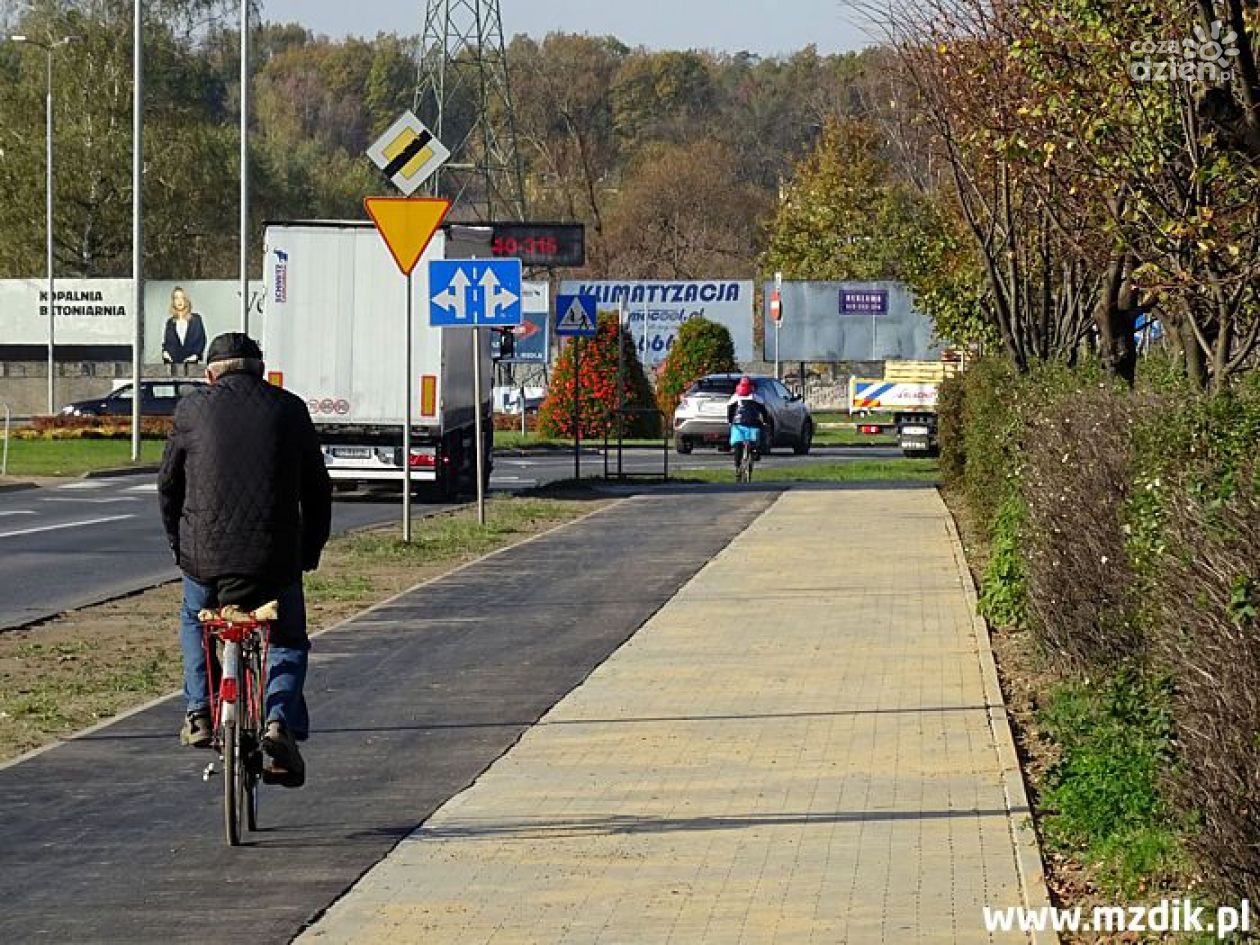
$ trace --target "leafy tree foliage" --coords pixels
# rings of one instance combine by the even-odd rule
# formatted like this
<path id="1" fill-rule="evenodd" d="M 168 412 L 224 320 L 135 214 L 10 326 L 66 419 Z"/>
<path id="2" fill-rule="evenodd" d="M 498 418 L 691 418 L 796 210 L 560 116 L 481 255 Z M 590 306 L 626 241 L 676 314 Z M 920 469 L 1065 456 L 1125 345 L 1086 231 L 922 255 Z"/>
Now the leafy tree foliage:
<path id="1" fill-rule="evenodd" d="M 885 70 L 874 54 L 820 55 L 813 47 L 784 58 L 634 49 L 613 38 L 555 33 L 537 39 L 518 35 L 507 48 L 530 217 L 582 222 L 588 227 L 588 276 L 724 277 L 749 274 L 764 246 L 763 220 L 795 158 L 811 148 L 828 118 L 864 111 L 871 96 L 857 88 Z M 371 39 L 328 40 L 293 24 L 266 23 L 253 36 L 251 163 L 254 254 L 259 259 L 263 219 L 362 217 L 361 197 L 391 189 L 363 154 L 370 142 L 413 99 L 419 58 L 413 38 L 384 34 Z M 146 5 L 146 271 L 153 277 L 228 277 L 236 274 L 236 212 L 239 94 L 235 0 L 150 0 Z M 64 276 L 125 276 L 130 270 L 131 0 L 37 0 L 5 7 L 7 29 L 39 36 L 75 33 L 82 41 L 57 53 L 55 78 L 57 216 L 55 221 L 57 272 Z M 43 55 L 38 49 L 0 43 L 0 276 L 28 276 L 43 269 Z M 472 101 L 456 101 L 446 115 L 448 137 L 473 120 Z"/>
<path id="2" fill-rule="evenodd" d="M 901 280 L 913 287 L 919 306 L 934 319 L 938 335 L 955 343 L 982 342 L 993 338 L 984 297 L 984 280 L 970 245 L 946 196 L 938 192 L 924 193 L 893 165 L 885 135 L 872 120 L 849 119 L 828 124 L 813 151 L 800 162 L 769 226 L 769 245 L 762 264 L 766 271 L 781 271 L 790 279 L 871 280 Z"/>
<path id="3" fill-rule="evenodd" d="M 656 436 L 660 431 L 651 389 L 630 333 L 619 328 L 617 314 L 600 314 L 596 336 L 588 339 L 572 339 L 563 349 L 554 366 L 547 396 L 539 410 L 539 431 L 546 436 L 573 436 L 575 424 L 574 397 L 576 383 L 580 398 L 578 421 L 583 438 L 595 439 L 620 430 L 628 437 Z M 575 373 L 575 349 L 579 343 L 581 348 Z M 629 412 L 618 421 L 618 410 L 624 407 Z"/>
<path id="4" fill-rule="evenodd" d="M 680 325 L 676 340 L 668 355 L 658 378 L 656 398 L 662 412 L 667 417 L 671 417 L 682 395 L 693 382 L 711 373 L 732 372 L 736 370 L 734 343 L 728 330 L 724 325 L 701 318 L 692 318 Z"/>
<path id="5" fill-rule="evenodd" d="M 894 9 L 889 29 L 932 136 L 931 151 L 949 168 L 954 196 L 984 268 L 994 320 L 1006 349 L 1022 368 L 1046 357 L 1073 362 L 1084 345 L 1096 345 L 1109 368 L 1132 383 L 1136 362 L 1134 329 L 1140 312 L 1154 313 L 1165 326 L 1191 380 L 1220 388 L 1252 365 L 1260 346 L 1260 206 L 1254 199 L 1260 168 L 1260 83 L 1256 63 L 1258 34 L 1246 0 L 1146 0 L 1118 5 L 1020 0 L 931 0 Z M 1229 53 L 1207 70 L 1195 50 L 1215 35 Z M 1187 39 L 1192 44 L 1190 72 L 1156 76 L 1152 65 L 1185 67 Z M 1142 61 L 1143 41 L 1152 55 Z"/>

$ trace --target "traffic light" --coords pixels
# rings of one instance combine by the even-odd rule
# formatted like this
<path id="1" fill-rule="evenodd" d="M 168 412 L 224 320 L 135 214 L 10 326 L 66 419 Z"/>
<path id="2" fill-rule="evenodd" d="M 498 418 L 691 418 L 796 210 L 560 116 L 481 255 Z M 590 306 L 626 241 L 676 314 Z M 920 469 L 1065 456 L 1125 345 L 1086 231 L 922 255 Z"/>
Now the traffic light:
<path id="1" fill-rule="evenodd" d="M 509 327 L 494 330 L 498 340 L 498 349 L 496 357 L 499 360 L 509 359 L 514 358 L 516 338 L 514 328 Z"/>

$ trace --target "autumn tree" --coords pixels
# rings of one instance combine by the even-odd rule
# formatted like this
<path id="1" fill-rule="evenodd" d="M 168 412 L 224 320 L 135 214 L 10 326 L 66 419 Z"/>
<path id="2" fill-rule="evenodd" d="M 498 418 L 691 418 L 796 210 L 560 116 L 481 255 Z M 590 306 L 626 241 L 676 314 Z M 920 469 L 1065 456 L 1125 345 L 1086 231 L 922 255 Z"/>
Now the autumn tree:
<path id="1" fill-rule="evenodd" d="M 544 436 L 573 437 L 575 424 L 575 383 L 580 396 L 578 423 L 583 438 L 596 439 L 620 430 L 628 437 L 657 436 L 660 431 L 651 389 L 629 332 L 619 327 L 617 313 L 599 315 L 597 333 L 593 338 L 572 339 L 565 345 L 554 365 L 547 395 L 539 411 L 539 430 Z M 580 346 L 580 352 L 575 373 L 575 352 Z"/>
<path id="2" fill-rule="evenodd" d="M 643 149 L 626 175 L 620 194 L 607 216 L 608 263 L 613 272 L 632 278 L 689 279 L 737 278 L 745 276 L 760 247 L 761 222 L 771 206 L 766 194 L 742 180 L 737 161 L 730 151 L 711 141 L 699 141 L 684 145 L 660 145 Z"/>
<path id="3" fill-rule="evenodd" d="M 1132 331 L 1139 311 L 1153 311 L 1170 330 L 1192 380 L 1220 387 L 1251 362 L 1260 343 L 1260 319 L 1255 286 L 1260 270 L 1260 209 L 1254 199 L 1257 169 L 1250 145 L 1258 92 L 1255 74 L 1256 37 L 1235 1 L 1148 0 L 1117 9 L 1060 2 L 933 0 L 901 9 L 893 29 L 902 62 L 922 97 L 943 158 L 950 163 L 961 213 L 980 253 L 1004 344 L 1019 365 L 1045 356 L 1072 360 L 1083 344 L 1094 344 L 1113 371 L 1131 381 L 1137 363 Z M 1145 37 L 1151 51 L 1184 67 L 1185 37 L 1207 49 L 1231 48 L 1237 66 L 1224 75 L 1218 66 L 1155 80 L 1133 37 Z"/>
<path id="4" fill-rule="evenodd" d="M 619 153 L 615 138 L 610 89 L 628 48 L 614 39 L 554 33 L 539 42 L 524 36 L 515 37 L 507 50 L 518 122 L 518 141 L 531 174 L 527 184 L 529 205 L 542 215 L 586 222 L 589 226 L 588 247 L 592 268 L 602 272 L 606 267 L 605 212 L 615 184 Z"/>

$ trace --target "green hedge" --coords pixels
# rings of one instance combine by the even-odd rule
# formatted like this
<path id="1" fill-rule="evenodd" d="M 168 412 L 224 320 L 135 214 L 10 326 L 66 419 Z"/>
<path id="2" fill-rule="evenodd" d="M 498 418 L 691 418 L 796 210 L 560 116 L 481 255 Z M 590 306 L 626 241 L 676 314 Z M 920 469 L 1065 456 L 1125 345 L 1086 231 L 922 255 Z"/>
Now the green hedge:
<path id="1" fill-rule="evenodd" d="M 1095 863 L 1119 890 L 1172 869 L 1184 842 L 1202 872 L 1224 895 L 1260 898 L 1260 687 L 1260 382 L 1252 377 L 1226 393 L 1210 397 L 1192 391 L 1164 361 L 1147 361 L 1135 391 L 1112 384 L 1094 365 L 1037 367 L 1022 376 L 1004 363 L 981 363 L 945 389 L 941 404 L 942 467 L 989 537 L 991 558 L 981 586 L 981 607 L 995 626 L 1026 627 L 1037 644 L 1052 694 L 1042 720 L 1061 757 L 1046 779 L 1047 830 L 1053 842 Z"/>

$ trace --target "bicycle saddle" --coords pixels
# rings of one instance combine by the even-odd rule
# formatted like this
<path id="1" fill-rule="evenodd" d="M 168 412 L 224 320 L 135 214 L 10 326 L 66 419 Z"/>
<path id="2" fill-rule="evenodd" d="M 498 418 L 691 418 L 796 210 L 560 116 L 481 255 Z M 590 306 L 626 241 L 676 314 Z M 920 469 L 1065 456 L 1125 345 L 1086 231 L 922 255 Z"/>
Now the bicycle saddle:
<path id="1" fill-rule="evenodd" d="M 204 609 L 199 612 L 198 619 L 202 622 L 217 620 L 229 623 L 245 623 L 251 621 L 264 622 L 277 620 L 279 616 L 278 602 L 273 600 L 252 611 L 247 611 L 234 604 L 227 605 L 217 610 L 209 609 Z"/>

